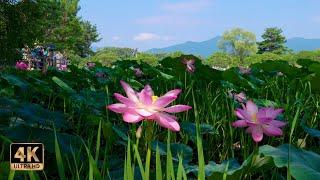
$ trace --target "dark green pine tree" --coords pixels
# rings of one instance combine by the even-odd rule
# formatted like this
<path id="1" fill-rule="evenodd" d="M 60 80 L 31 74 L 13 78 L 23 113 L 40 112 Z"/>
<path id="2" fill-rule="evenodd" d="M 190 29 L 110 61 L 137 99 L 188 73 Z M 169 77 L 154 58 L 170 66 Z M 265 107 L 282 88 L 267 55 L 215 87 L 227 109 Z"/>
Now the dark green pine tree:
<path id="1" fill-rule="evenodd" d="M 263 54 L 261 53 L 268 52 L 269 52 L 277 54 L 282 54 L 286 52 L 287 51 L 287 47 L 285 45 L 286 41 L 286 37 L 284 37 L 281 33 L 283 32 L 280 28 L 274 27 L 270 28 L 267 28 L 262 36 L 262 37 L 264 40 L 260 42 L 258 42 L 258 53 Z"/>

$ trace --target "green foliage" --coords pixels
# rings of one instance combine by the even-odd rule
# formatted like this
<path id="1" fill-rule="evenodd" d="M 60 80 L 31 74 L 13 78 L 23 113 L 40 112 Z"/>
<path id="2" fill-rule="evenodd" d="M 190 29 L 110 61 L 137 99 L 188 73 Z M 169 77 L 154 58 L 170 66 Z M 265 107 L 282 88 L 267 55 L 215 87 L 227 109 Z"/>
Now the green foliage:
<path id="1" fill-rule="evenodd" d="M 297 53 L 296 55 L 296 59 L 309 59 L 311 60 L 320 62 L 320 50 L 316 50 L 314 51 L 302 51 Z"/>
<path id="2" fill-rule="evenodd" d="M 225 68 L 229 68 L 235 66 L 237 66 L 239 63 L 238 59 L 235 57 L 228 54 L 224 52 L 214 52 L 205 62 L 204 60 L 204 64 L 206 64 L 212 67 L 212 66 Z M 246 61 L 247 63 L 247 60 Z"/>
<path id="3" fill-rule="evenodd" d="M 224 32 L 223 36 L 219 42 L 218 47 L 223 50 L 223 51 L 228 53 L 239 58 L 241 63 L 243 63 L 245 57 L 250 55 L 256 53 L 257 51 L 256 37 L 254 33 L 245 30 L 240 28 L 235 28 L 231 30 Z"/>
<path id="4" fill-rule="evenodd" d="M 134 59 L 135 57 L 135 50 L 130 48 L 125 48 L 109 47 L 105 47 L 107 48 L 100 49 L 96 52 L 94 56 L 91 57 L 86 59 L 86 60 L 81 62 L 81 66 L 83 66 L 88 62 L 98 62 L 106 66 L 112 66 L 110 65 L 118 60 L 127 59 Z"/>
<path id="5" fill-rule="evenodd" d="M 156 66 L 158 62 L 158 58 L 153 55 L 154 54 L 144 53 L 138 53 L 136 59 L 140 62 L 144 62 L 151 65 Z"/>
<path id="6" fill-rule="evenodd" d="M 287 48 L 285 47 L 286 39 L 281 33 L 282 33 L 282 30 L 279 28 L 274 27 L 270 28 L 267 28 L 262 36 L 263 40 L 264 41 L 258 42 L 258 49 L 259 49 L 258 53 L 263 53 L 267 52 L 277 54 L 282 54 L 286 52 Z"/>

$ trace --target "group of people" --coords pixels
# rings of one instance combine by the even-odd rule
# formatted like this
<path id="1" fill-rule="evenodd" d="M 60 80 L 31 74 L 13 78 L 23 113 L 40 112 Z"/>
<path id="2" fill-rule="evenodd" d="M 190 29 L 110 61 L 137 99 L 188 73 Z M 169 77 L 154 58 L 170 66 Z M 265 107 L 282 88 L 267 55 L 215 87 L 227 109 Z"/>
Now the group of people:
<path id="1" fill-rule="evenodd" d="M 55 51 L 55 46 L 53 45 L 43 46 L 36 44 L 35 43 L 35 47 L 33 49 L 29 48 L 26 44 L 21 50 L 22 58 L 22 62 L 23 62 L 27 65 L 27 69 L 30 70 L 47 68 L 45 67 L 49 66 L 55 67 L 61 70 L 65 70 L 67 69 L 68 61 L 60 51 Z"/>

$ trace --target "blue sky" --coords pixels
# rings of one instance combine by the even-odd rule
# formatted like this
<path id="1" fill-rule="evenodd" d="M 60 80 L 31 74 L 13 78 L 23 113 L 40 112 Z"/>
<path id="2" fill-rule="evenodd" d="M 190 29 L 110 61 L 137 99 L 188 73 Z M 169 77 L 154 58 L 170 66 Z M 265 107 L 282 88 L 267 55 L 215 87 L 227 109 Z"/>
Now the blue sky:
<path id="1" fill-rule="evenodd" d="M 102 40 L 94 45 L 99 47 L 112 46 L 138 48 L 141 50 L 164 47 L 187 41 L 203 41 L 222 34 L 226 30 L 236 27 L 240 27 L 255 33 L 259 39 L 265 28 L 274 26 L 282 28 L 286 37 L 320 38 L 320 0 L 80 0 L 81 9 L 79 15 L 84 19 L 88 20 L 97 26 L 98 31 Z"/>

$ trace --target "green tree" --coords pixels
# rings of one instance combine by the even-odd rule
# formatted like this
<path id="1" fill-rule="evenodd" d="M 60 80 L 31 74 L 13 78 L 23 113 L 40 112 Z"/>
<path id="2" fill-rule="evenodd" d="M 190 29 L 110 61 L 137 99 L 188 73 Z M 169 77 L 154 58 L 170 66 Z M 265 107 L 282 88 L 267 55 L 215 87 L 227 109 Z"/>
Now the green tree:
<path id="1" fill-rule="evenodd" d="M 240 62 L 243 63 L 245 57 L 250 55 L 256 53 L 257 51 L 256 37 L 254 33 L 245 30 L 240 28 L 235 28 L 231 30 L 224 32 L 223 36 L 222 37 L 218 44 L 218 47 L 223 50 L 223 51 L 239 58 Z"/>
<path id="2" fill-rule="evenodd" d="M 273 27 L 271 28 L 267 28 L 262 36 L 262 37 L 264 40 L 260 42 L 258 42 L 258 53 L 270 52 L 276 54 L 282 54 L 287 51 L 287 47 L 285 46 L 286 40 L 286 38 L 280 33 L 284 32 L 279 28 Z"/>
<path id="3" fill-rule="evenodd" d="M 58 13 L 56 18 L 58 21 L 55 25 L 50 27 L 48 32 L 46 35 L 47 39 L 45 39 L 46 42 L 55 44 L 59 49 L 67 50 L 69 52 L 74 53 L 81 57 L 86 57 L 91 54 L 92 54 L 92 50 L 90 48 L 91 44 L 100 40 L 97 31 L 96 26 L 92 25 L 89 21 L 84 21 L 80 18 L 76 16 L 80 8 L 78 4 L 79 4 L 79 0 L 62 0 L 58 1 L 59 6 Z"/>
<path id="4" fill-rule="evenodd" d="M 137 54 L 137 60 L 140 62 L 144 62 L 149 64 L 153 66 L 156 66 L 158 63 L 158 59 L 155 55 L 148 53 L 141 53 L 143 52 Z"/>
<path id="5" fill-rule="evenodd" d="M 237 66 L 239 64 L 238 59 L 224 52 L 214 52 L 205 62 L 204 60 L 204 64 L 208 65 L 212 67 L 213 66 L 224 68 L 228 68 L 232 66 Z"/>
<path id="6" fill-rule="evenodd" d="M 91 48 L 91 44 L 100 40 L 99 35 L 97 32 L 97 29 L 95 25 L 93 25 L 88 21 L 81 21 L 82 35 L 82 37 L 80 41 L 78 42 L 77 47 L 78 55 L 82 57 L 86 57 L 93 54 L 93 52 Z"/>
<path id="7" fill-rule="evenodd" d="M 35 41 L 44 44 L 55 44 L 58 49 L 84 57 L 92 53 L 90 47 L 91 44 L 98 41 L 98 34 L 95 26 L 77 16 L 79 8 L 78 4 L 79 0 L 25 0 L 21 1 L 17 0 L 0 0 L 0 64 L 8 63 L 12 63 L 19 58 L 19 54 L 16 50 L 22 48 L 25 44 L 32 48 Z"/>
<path id="8" fill-rule="evenodd" d="M 19 53 L 17 52 L 17 48 L 21 48 L 26 44 L 30 46 L 36 41 L 41 41 L 44 39 L 44 35 L 43 30 L 46 25 L 46 18 L 50 15 L 45 15 L 50 12 L 46 7 L 53 5 L 51 1 L 40 0 L 36 1 L 28 0 L 21 1 L 11 0 L 0 0 L 0 56 L 3 61 L 2 63 L 9 63 L 15 59 L 19 58 Z"/>

